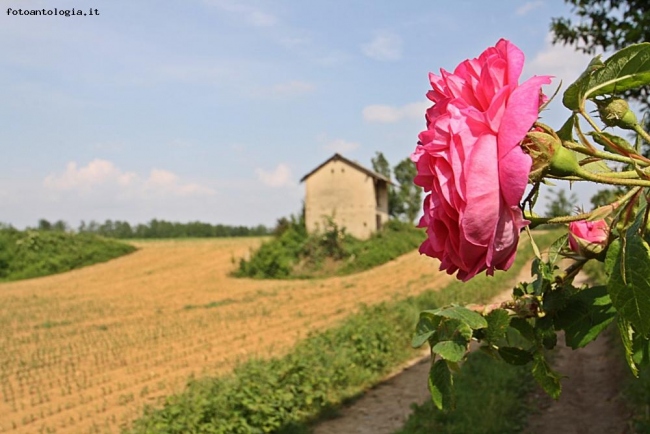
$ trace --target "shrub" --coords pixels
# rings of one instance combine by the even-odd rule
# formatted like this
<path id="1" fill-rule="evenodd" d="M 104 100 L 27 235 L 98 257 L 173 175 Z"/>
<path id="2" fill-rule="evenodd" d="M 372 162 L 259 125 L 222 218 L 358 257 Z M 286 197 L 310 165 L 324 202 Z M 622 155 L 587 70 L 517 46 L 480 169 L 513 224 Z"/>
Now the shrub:
<path id="1" fill-rule="evenodd" d="M 134 251 L 135 247 L 115 240 L 111 240 L 92 234 L 76 234 L 61 232 L 34 230 L 19 231 L 12 228 L 1 228 L 0 233 L 0 281 L 9 281 L 43 276 L 58 273 L 109 260 Z"/>
<path id="2" fill-rule="evenodd" d="M 281 231 L 271 240 L 265 243 L 256 251 L 252 253 L 250 259 L 241 259 L 238 270 L 233 275 L 240 277 L 265 278 L 299 278 L 322 277 L 333 275 L 345 275 L 369 269 L 387 262 L 416 248 L 424 238 L 423 232 L 409 224 L 394 220 L 390 221 L 379 231 L 374 234 L 367 240 L 361 241 L 346 233 L 345 228 L 340 228 L 332 219 L 328 219 L 323 232 L 308 235 L 299 221 L 292 218 L 291 222 L 285 221 Z M 328 268 L 323 267 L 327 263 L 331 264 Z"/>

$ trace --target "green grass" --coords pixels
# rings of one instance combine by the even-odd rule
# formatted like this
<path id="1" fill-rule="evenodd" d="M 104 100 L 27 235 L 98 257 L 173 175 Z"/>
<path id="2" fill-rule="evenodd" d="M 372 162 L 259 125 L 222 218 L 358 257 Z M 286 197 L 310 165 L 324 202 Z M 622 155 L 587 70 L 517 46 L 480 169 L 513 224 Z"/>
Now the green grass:
<path id="1" fill-rule="evenodd" d="M 93 234 L 72 234 L 63 232 L 31 230 L 23 231 L 12 229 L 0 229 L 0 282 L 24 279 L 44 276 L 63 272 L 112 259 L 134 251 L 135 247 L 119 241 L 107 239 Z"/>
<path id="2" fill-rule="evenodd" d="M 394 434 L 427 434 L 431 433 L 458 434 L 499 434 L 518 433 L 525 426 L 527 409 L 526 396 L 533 388 L 534 380 L 528 366 L 510 366 L 483 353 L 477 352 L 470 355 L 460 371 L 454 378 L 454 383 L 456 398 L 456 408 L 448 412 L 443 412 L 434 407 L 430 399 L 421 405 L 413 405 L 413 412 L 402 429 Z"/>
<path id="3" fill-rule="evenodd" d="M 224 377 L 207 377 L 190 381 L 184 393 L 168 397 L 162 408 L 148 408 L 142 417 L 136 421 L 130 433 L 274 433 L 308 433 L 310 423 L 329 414 L 342 403 L 357 396 L 397 366 L 415 355 L 410 344 L 419 312 L 454 302 L 485 302 L 506 288 L 506 284 L 512 281 L 532 254 L 532 250 L 527 243 L 520 251 L 512 268 L 507 273 L 497 273 L 495 277 L 478 276 L 467 284 L 453 283 L 440 291 L 427 291 L 415 297 L 365 308 L 359 313 L 350 317 L 337 327 L 311 336 L 296 345 L 292 351 L 284 357 L 267 360 L 252 360 L 239 366 L 232 375 Z M 535 239 L 542 246 L 548 245 L 555 239 L 556 233 L 543 235 Z M 498 396 L 503 393 L 497 390 L 480 396 L 484 400 L 498 400 Z M 476 394 L 471 388 L 464 393 Z"/>

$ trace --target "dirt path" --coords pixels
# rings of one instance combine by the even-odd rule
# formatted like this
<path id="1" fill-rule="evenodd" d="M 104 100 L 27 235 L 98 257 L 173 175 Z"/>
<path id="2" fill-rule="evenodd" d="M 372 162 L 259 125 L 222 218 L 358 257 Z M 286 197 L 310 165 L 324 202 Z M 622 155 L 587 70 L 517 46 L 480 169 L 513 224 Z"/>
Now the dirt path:
<path id="1" fill-rule="evenodd" d="M 554 361 L 554 368 L 566 377 L 562 382 L 562 395 L 558 401 L 554 401 L 540 391 L 533 396 L 533 405 L 540 410 L 530 418 L 526 434 L 620 434 L 629 432 L 627 424 L 629 413 L 626 409 L 621 396 L 621 386 L 626 368 L 623 361 L 617 352 L 612 350 L 612 338 L 608 336 L 601 336 L 585 348 L 575 351 L 565 346 L 563 337 L 559 335 L 559 343 Z"/>
<path id="2" fill-rule="evenodd" d="M 574 351 L 564 345 L 561 336 L 555 360 L 555 368 L 566 377 L 563 381 L 563 393 L 559 401 L 554 401 L 540 391 L 532 397 L 532 405 L 540 410 L 529 419 L 529 426 L 524 433 L 531 434 L 613 434 L 626 433 L 627 415 L 620 393 L 623 368 L 621 362 L 611 350 L 611 345 L 606 337 L 601 337 L 585 349 Z M 425 355 L 419 359 L 411 361 L 398 372 L 360 398 L 351 405 L 342 409 L 338 418 L 322 422 L 314 428 L 313 434 L 390 434 L 401 428 L 411 413 L 411 404 L 416 403 L 420 404 L 430 399 L 426 380 L 430 364 L 429 356 Z M 509 288 L 493 299 L 491 303 L 501 302 L 510 298 Z M 528 278 L 527 272 L 530 268 L 527 264 L 519 276 L 520 281 Z"/>
<path id="3" fill-rule="evenodd" d="M 540 410 L 529 419 L 529 425 L 525 433 L 530 434 L 621 434 L 629 432 L 627 426 L 629 415 L 624 405 L 620 391 L 624 372 L 617 354 L 613 354 L 610 339 L 602 336 L 582 350 L 574 351 L 562 343 L 558 348 L 554 366 L 565 377 L 562 382 L 563 391 L 559 401 L 554 401 L 539 390 L 533 398 L 533 405 Z"/>
<path id="4" fill-rule="evenodd" d="M 340 416 L 335 419 L 327 420 L 314 427 L 313 434 L 390 434 L 402 428 L 412 411 L 411 405 L 415 403 L 421 404 L 430 398 L 427 383 L 428 372 L 430 367 L 430 359 L 427 347 L 420 358 L 414 359 L 404 365 L 386 380 L 369 391 L 351 405 L 340 410 Z M 510 299 L 512 288 L 508 288 L 498 295 L 491 299 L 489 303 L 498 303 Z M 521 281 L 529 278 L 530 270 L 530 263 L 526 263 L 516 280 Z"/>

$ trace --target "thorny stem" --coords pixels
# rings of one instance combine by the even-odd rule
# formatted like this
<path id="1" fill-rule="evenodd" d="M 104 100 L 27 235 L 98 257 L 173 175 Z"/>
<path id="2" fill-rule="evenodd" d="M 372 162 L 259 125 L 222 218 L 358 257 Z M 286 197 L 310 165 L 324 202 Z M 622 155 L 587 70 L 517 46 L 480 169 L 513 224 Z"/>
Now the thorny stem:
<path id="1" fill-rule="evenodd" d="M 607 208 L 611 208 L 609 212 L 612 212 L 636 195 L 641 189 L 641 187 L 635 187 L 615 201 L 608 205 L 600 207 L 587 213 L 583 213 L 571 216 L 564 216 L 548 218 L 543 218 L 526 215 L 525 218 L 531 221 L 531 228 L 541 224 L 559 224 L 582 220 L 587 220 L 597 215 L 601 215 L 605 212 L 607 212 Z"/>
<path id="2" fill-rule="evenodd" d="M 642 128 L 640 124 L 637 123 L 634 127 L 634 131 L 642 137 L 646 142 L 650 143 L 650 134 L 649 134 Z"/>
<path id="3" fill-rule="evenodd" d="M 562 274 L 556 277 L 557 283 L 561 285 L 565 282 L 574 278 L 582 268 L 589 259 L 583 258 L 581 259 L 576 259 L 570 266 L 566 268 Z"/>
<path id="4" fill-rule="evenodd" d="M 564 141 L 562 145 L 567 148 L 583 154 L 607 160 L 630 164 L 631 164 L 636 160 L 637 164 L 644 166 L 649 166 L 650 162 L 646 158 L 641 156 L 627 157 L 617 154 L 604 151 L 591 150 L 577 143 L 569 141 Z"/>
<path id="5" fill-rule="evenodd" d="M 632 179 L 622 179 L 610 177 L 604 174 L 601 174 L 590 172 L 581 168 L 575 173 L 584 179 L 595 182 L 613 185 L 634 186 L 650 187 L 650 180 Z"/>
<path id="6" fill-rule="evenodd" d="M 599 127 L 590 116 L 589 116 L 584 107 L 584 100 L 582 105 L 581 103 L 580 111 L 579 112 L 591 126 L 595 131 L 600 132 L 602 131 Z"/>

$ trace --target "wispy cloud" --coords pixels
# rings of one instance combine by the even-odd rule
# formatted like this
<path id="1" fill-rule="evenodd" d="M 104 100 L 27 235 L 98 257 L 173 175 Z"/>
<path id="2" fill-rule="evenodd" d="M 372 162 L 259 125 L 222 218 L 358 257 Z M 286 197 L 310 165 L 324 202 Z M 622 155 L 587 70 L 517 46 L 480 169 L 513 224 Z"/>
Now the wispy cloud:
<path id="1" fill-rule="evenodd" d="M 524 4 L 518 8 L 517 7 L 516 14 L 519 16 L 523 16 L 534 10 L 544 6 L 544 2 L 540 0 L 536 0 L 538 1 L 531 1 Z"/>
<path id="2" fill-rule="evenodd" d="M 215 6 L 225 11 L 230 12 L 239 16 L 246 22 L 251 25 L 257 27 L 270 27 L 275 25 L 279 22 L 276 16 L 257 7 L 238 0 L 203 0 L 206 5 Z"/>
<path id="3" fill-rule="evenodd" d="M 215 194 L 212 189 L 195 183 L 190 183 L 182 181 L 179 176 L 170 171 L 159 169 L 152 169 L 147 177 L 143 177 L 134 172 L 124 171 L 108 160 L 94 159 L 85 166 L 80 166 L 75 162 L 68 163 L 65 170 L 61 173 L 48 175 L 43 182 L 43 186 L 50 191 L 59 192 L 73 192 L 85 194 L 103 193 L 110 192 L 120 196 L 141 197 L 152 194 L 179 196 L 202 196 Z"/>
<path id="4" fill-rule="evenodd" d="M 267 186 L 277 188 L 281 187 L 292 186 L 295 184 L 292 180 L 292 174 L 288 165 L 284 163 L 279 163 L 275 169 L 269 171 L 259 168 L 255 170 L 258 180 Z"/>
<path id="5" fill-rule="evenodd" d="M 431 103 L 423 102 L 416 102 L 401 106 L 381 105 L 370 105 L 363 108 L 362 113 L 364 120 L 368 122 L 381 123 L 395 123 L 407 119 L 424 119 L 424 115 L 427 108 L 431 106 Z"/>
<path id="6" fill-rule="evenodd" d="M 351 152 L 362 146 L 358 143 L 345 140 L 341 139 L 336 139 L 331 141 L 330 141 L 324 145 L 324 149 L 331 152 L 339 153 L 343 154 Z"/>
<path id="7" fill-rule="evenodd" d="M 524 76 L 539 75 L 554 75 L 553 85 L 557 87 L 562 79 L 564 88 L 577 79 L 587 66 L 592 56 L 587 55 L 577 52 L 571 46 L 557 45 L 552 45 L 552 34 L 549 33 L 546 38 L 544 48 L 533 57 L 532 60 L 526 62 L 524 72 Z"/>
<path id="8" fill-rule="evenodd" d="M 402 40 L 400 36 L 391 32 L 380 32 L 369 42 L 361 46 L 362 53 L 367 56 L 376 60 L 385 61 L 395 61 L 400 59 L 402 55 Z"/>

